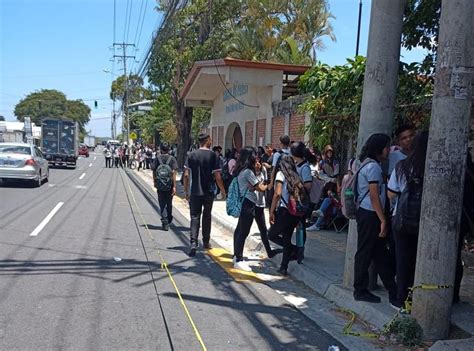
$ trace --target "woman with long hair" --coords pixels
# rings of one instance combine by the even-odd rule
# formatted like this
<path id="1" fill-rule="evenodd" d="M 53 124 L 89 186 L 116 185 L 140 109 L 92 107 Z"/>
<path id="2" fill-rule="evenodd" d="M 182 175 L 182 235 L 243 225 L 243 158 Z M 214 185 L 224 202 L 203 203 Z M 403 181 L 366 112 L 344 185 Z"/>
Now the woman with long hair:
<path id="1" fill-rule="evenodd" d="M 287 207 L 291 195 L 295 195 L 299 191 L 303 191 L 304 186 L 298 174 L 294 160 L 290 155 L 282 155 L 279 165 L 279 169 L 276 175 L 275 180 L 274 194 L 270 211 L 270 224 L 272 225 L 269 231 L 269 239 L 279 245 L 283 247 L 283 255 L 279 271 L 278 272 L 283 275 L 287 275 L 288 266 L 290 259 L 296 259 L 297 251 L 297 247 L 291 243 L 293 233 L 297 225 L 300 221 L 301 217 L 295 216 L 289 213 Z"/>
<path id="2" fill-rule="evenodd" d="M 396 286 L 393 273 L 390 268 L 389 257 L 387 246 L 387 222 L 384 211 L 386 192 L 381 163 L 388 158 L 390 143 L 390 137 L 384 134 L 373 134 L 369 138 L 363 148 L 360 157 L 361 164 L 356 177 L 356 198 L 359 205 L 356 216 L 358 234 L 357 249 L 355 256 L 354 271 L 354 300 L 376 303 L 381 302 L 380 298 L 368 291 L 369 277 L 368 267 L 373 259 L 375 268 L 389 294 L 389 299 L 392 304 L 396 304 L 397 300 L 396 293 Z"/>
<path id="3" fill-rule="evenodd" d="M 235 167 L 233 174 L 234 177 L 237 177 L 240 193 L 244 199 L 242 205 L 241 210 L 236 228 L 234 232 L 234 268 L 245 271 L 252 271 L 243 259 L 243 254 L 245 241 L 249 234 L 256 212 L 257 196 L 256 191 L 263 192 L 267 189 L 267 185 L 260 181 L 255 174 L 256 160 L 256 150 L 252 147 L 245 147 L 240 152 L 240 156 Z"/>
<path id="4" fill-rule="evenodd" d="M 392 200 L 399 199 L 402 192 L 408 191 L 418 198 L 420 206 L 419 211 L 421 208 L 421 197 L 428 140 L 428 132 L 424 131 L 416 135 L 413 144 L 412 153 L 405 159 L 397 163 L 390 177 L 388 185 L 388 197 Z M 409 288 L 413 286 L 416 263 L 416 259 L 418 240 L 418 231 L 414 232 L 410 232 L 405 228 L 398 228 L 396 222 L 398 202 L 394 206 L 393 216 L 394 220 L 393 231 L 395 241 L 396 263 L 397 291 L 397 307 L 401 307 L 408 296 Z M 412 214 L 418 212 L 414 209 L 411 209 Z"/>

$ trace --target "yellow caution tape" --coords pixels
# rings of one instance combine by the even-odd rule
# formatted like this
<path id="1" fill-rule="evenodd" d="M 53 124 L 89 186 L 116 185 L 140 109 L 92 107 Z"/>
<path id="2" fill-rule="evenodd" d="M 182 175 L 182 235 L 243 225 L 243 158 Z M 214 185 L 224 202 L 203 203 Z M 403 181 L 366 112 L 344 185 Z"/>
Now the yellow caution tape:
<path id="1" fill-rule="evenodd" d="M 202 348 L 202 350 L 207 351 L 207 349 L 205 345 L 198 329 L 192 318 L 190 313 L 186 305 L 178 287 L 168 267 L 168 265 L 164 259 L 152 234 L 144 218 L 136 200 L 127 178 L 126 182 L 137 211 L 148 234 L 153 242 L 155 247 L 154 247 L 157 252 L 161 262 L 161 266 L 166 272 L 177 294 L 182 307 L 200 344 Z"/>

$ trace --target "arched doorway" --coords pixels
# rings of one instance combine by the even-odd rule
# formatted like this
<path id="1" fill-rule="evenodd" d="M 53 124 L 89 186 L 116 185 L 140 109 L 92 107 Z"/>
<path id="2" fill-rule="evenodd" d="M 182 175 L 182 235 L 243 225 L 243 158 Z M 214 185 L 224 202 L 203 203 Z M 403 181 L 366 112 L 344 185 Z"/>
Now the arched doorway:
<path id="1" fill-rule="evenodd" d="M 242 149 L 242 143 L 243 141 L 241 129 L 238 123 L 236 122 L 232 122 L 228 127 L 227 129 L 225 141 L 225 147 L 226 149 L 230 149 L 234 148 L 238 150 Z"/>

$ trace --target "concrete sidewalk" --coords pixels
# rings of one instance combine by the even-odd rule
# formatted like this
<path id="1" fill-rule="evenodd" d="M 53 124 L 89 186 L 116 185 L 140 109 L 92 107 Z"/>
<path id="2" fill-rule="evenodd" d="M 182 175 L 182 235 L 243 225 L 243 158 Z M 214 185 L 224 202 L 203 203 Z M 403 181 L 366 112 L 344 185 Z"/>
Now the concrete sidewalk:
<path id="1" fill-rule="evenodd" d="M 347 232 L 337 233 L 333 231 L 319 231 L 317 232 L 308 232 L 305 250 L 305 258 L 302 264 L 291 261 L 288 271 L 291 277 L 302 282 L 307 286 L 342 308 L 351 310 L 364 320 L 379 329 L 383 329 L 384 325 L 394 317 L 396 311 L 389 305 L 387 292 L 383 289 L 373 292 L 382 298 L 382 304 L 373 304 L 355 301 L 352 295 L 352 289 L 346 289 L 342 285 L 344 267 Z M 453 309 L 452 323 L 468 334 L 474 335 L 474 267 L 465 268 L 461 297 L 463 303 L 455 305 Z M 225 201 L 215 201 L 212 212 L 213 224 L 223 228 L 227 230 L 227 238 L 216 243 L 232 251 L 232 235 L 237 223 L 237 219 L 227 215 Z M 246 256 L 265 255 L 263 250 L 258 229 L 254 222 L 245 249 Z M 183 198 L 182 188 L 178 187 L 178 195 L 173 201 L 173 207 L 189 219 L 189 208 L 187 202 Z M 151 172 L 146 170 L 138 173 L 151 187 L 153 183 Z M 278 255 L 270 261 L 278 268 L 282 255 Z M 464 339 L 459 342 L 468 342 L 469 347 L 474 348 L 474 339 Z M 268 226 L 268 211 L 265 212 Z M 442 343 L 446 347 L 446 340 Z"/>

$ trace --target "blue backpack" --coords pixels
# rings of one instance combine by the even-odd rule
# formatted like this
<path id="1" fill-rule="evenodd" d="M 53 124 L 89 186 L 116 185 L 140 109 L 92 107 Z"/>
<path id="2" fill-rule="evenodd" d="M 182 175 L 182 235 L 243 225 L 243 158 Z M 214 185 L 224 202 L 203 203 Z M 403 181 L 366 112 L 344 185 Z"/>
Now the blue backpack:
<path id="1" fill-rule="evenodd" d="M 247 191 L 247 189 L 243 195 L 241 195 L 238 180 L 236 175 L 232 181 L 229 187 L 226 202 L 226 211 L 228 215 L 237 218 L 240 216 L 242 205 Z"/>

